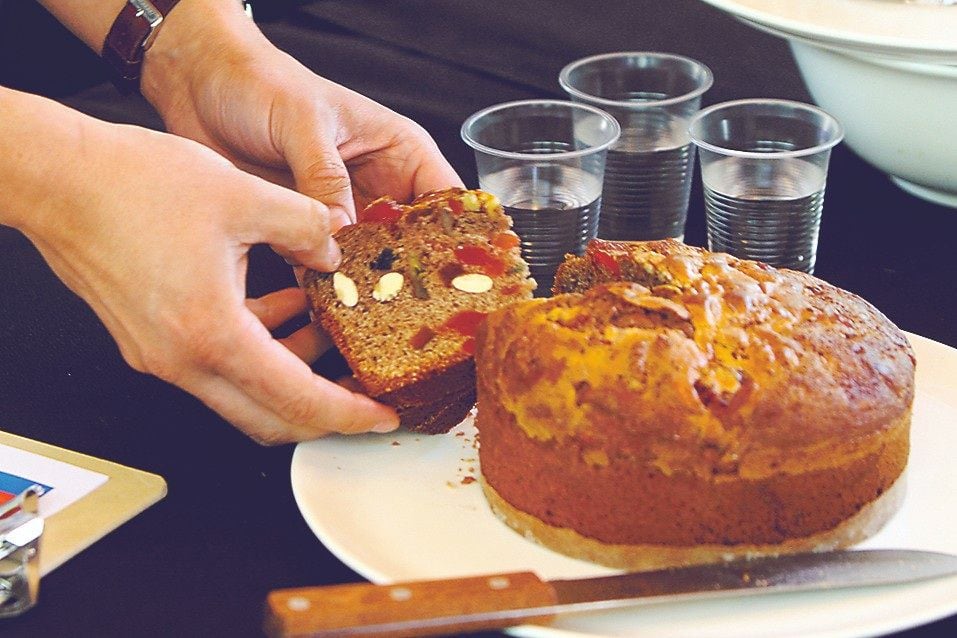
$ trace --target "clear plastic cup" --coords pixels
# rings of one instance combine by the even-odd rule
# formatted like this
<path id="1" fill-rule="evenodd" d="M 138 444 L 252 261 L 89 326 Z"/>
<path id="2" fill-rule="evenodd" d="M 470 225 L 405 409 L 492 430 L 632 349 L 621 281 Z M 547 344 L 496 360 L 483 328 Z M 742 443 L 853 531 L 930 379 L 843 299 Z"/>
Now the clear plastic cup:
<path id="1" fill-rule="evenodd" d="M 836 119 L 818 107 L 793 101 L 770 99 L 750 99 L 723 103 L 702 110 L 691 121 L 690 134 L 699 151 L 705 197 L 708 249 L 809 273 L 814 271 L 830 150 L 843 139 L 843 129 Z"/>
<path id="2" fill-rule="evenodd" d="M 702 95 L 712 86 L 713 75 L 707 67 L 698 61 L 674 54 L 651 52 L 618 52 L 587 57 L 571 63 L 560 72 L 559 81 L 572 100 L 601 108 L 614 116 L 622 127 L 622 135 L 609 151 L 604 178 L 602 210 L 598 236 L 605 239 L 622 240 L 683 239 L 694 166 L 694 147 L 688 134 L 688 124 L 691 116 L 699 109 Z"/>
<path id="3" fill-rule="evenodd" d="M 461 130 L 462 138 L 475 152 L 480 188 L 497 196 L 513 220 L 513 229 L 520 237 L 522 254 L 538 284 L 537 294 L 543 296 L 549 293 L 557 267 L 567 253 L 582 254 L 587 243 L 595 237 L 602 203 L 602 184 L 607 150 L 620 135 L 620 127 L 612 116 L 591 106 L 556 100 L 527 100 L 496 105 L 475 113 L 464 122 Z"/>

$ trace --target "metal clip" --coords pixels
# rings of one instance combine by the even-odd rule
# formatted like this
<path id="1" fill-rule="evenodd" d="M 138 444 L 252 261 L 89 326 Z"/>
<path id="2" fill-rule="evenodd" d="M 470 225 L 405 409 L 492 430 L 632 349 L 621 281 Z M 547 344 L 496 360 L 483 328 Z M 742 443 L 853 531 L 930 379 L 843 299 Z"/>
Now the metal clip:
<path id="1" fill-rule="evenodd" d="M 38 514 L 38 504 L 40 492 L 37 488 L 31 486 L 15 498 L 0 506 L 0 618 L 17 616 L 34 606 L 37 602 L 40 581 L 39 560 L 39 543 L 45 522 Z"/>

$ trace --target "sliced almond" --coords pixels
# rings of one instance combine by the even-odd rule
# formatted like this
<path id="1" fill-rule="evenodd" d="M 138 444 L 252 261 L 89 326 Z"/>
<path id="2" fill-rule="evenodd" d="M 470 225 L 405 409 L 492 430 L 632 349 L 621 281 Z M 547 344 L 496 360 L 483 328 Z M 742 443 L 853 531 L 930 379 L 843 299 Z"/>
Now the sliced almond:
<path id="1" fill-rule="evenodd" d="M 374 286 L 372 295 L 375 300 L 382 302 L 386 302 L 395 298 L 404 285 L 404 276 L 398 272 L 390 272 L 380 277 Z"/>
<path id="2" fill-rule="evenodd" d="M 338 271 L 333 274 L 333 286 L 336 297 L 341 303 L 347 307 L 354 307 L 358 302 L 358 291 L 355 282 L 347 276 Z"/>
<path id="3" fill-rule="evenodd" d="M 469 293 L 483 293 L 492 289 L 493 285 L 493 280 L 489 276 L 479 273 L 467 273 L 453 278 L 451 283 L 454 288 L 461 291 Z"/>

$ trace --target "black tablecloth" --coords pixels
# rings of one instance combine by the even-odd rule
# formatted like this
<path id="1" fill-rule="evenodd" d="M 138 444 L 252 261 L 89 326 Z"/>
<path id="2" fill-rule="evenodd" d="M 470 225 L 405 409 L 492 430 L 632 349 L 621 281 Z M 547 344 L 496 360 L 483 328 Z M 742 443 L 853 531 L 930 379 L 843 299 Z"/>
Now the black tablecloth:
<path id="1" fill-rule="evenodd" d="M 20 618 L 0 623 L 4 636 L 259 636 L 265 593 L 275 588 L 362 580 L 318 542 L 302 520 L 291 493 L 289 475 L 292 446 L 264 448 L 252 443 L 190 396 L 128 368 L 89 308 L 59 283 L 32 247 L 18 232 L 0 227 L 0 429 L 161 474 L 169 484 L 169 496 L 43 579 L 40 606 Z M 472 154 L 459 139 L 459 125 L 469 114 L 493 103 L 522 98 L 561 97 L 556 74 L 564 64 L 583 55 L 616 50 L 659 50 L 689 55 L 711 66 L 716 80 L 703 103 L 761 96 L 810 100 L 785 43 L 757 32 L 695 0 L 616 0 L 604 2 L 493 0 L 479 3 L 332 1 L 275 3 L 260 11 L 261 24 L 268 37 L 322 75 L 360 91 L 425 125 L 469 185 L 477 184 Z M 867 298 L 903 329 L 957 347 L 957 296 L 952 280 L 952 241 L 957 235 L 957 212 L 912 198 L 842 144 L 832 153 L 817 267 L 818 276 Z M 100 117 L 159 127 L 155 114 L 136 96 L 120 97 L 76 45 L 61 45 L 71 54 L 57 62 L 33 54 L 52 46 L 52 34 L 42 42 L 17 37 L 21 31 L 9 22 L 0 23 L 0 68 L 15 68 L 20 85 L 59 96 L 64 102 Z M 253 251 L 250 292 L 259 294 L 294 283 L 289 268 L 266 248 Z M 700 178 L 695 178 L 686 237 L 689 244 L 704 245 L 704 220 Z M 912 632 L 957 634 L 957 617 Z M 101 83 L 80 90 L 84 78 Z M 33 59 L 33 72 L 20 66 Z"/>

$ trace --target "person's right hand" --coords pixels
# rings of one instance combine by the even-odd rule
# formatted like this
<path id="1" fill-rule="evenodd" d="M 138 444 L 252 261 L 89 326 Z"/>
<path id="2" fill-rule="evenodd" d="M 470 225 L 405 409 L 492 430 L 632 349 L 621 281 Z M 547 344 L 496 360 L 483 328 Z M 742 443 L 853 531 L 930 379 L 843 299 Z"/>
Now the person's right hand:
<path id="1" fill-rule="evenodd" d="M 113 125 L 78 116 L 79 124 L 68 148 L 46 149 L 60 158 L 54 175 L 46 175 L 49 192 L 35 193 L 31 212 L 18 226 L 31 239 L 60 278 L 90 305 L 116 340 L 125 360 L 135 369 L 155 375 L 190 392 L 257 441 L 271 443 L 312 439 L 330 432 L 390 431 L 399 424 L 393 410 L 313 374 L 308 365 L 270 334 L 269 330 L 305 308 L 302 292 L 292 289 L 247 302 L 245 295 L 247 255 L 252 244 L 267 243 L 284 252 L 293 253 L 308 267 L 329 271 L 338 266 L 339 249 L 329 235 L 338 228 L 321 202 L 241 171 L 213 151 L 193 141 L 132 126 Z"/>
<path id="2" fill-rule="evenodd" d="M 358 93 L 318 75 L 286 53 L 276 48 L 242 12 L 239 3 L 216 0 L 183 0 L 171 11 L 144 60 L 141 90 L 162 117 L 168 131 L 203 143 L 250 172 L 318 199 L 337 215 L 355 222 L 357 211 L 384 194 L 405 202 L 425 192 L 464 184 L 426 130 L 415 122 Z"/>

